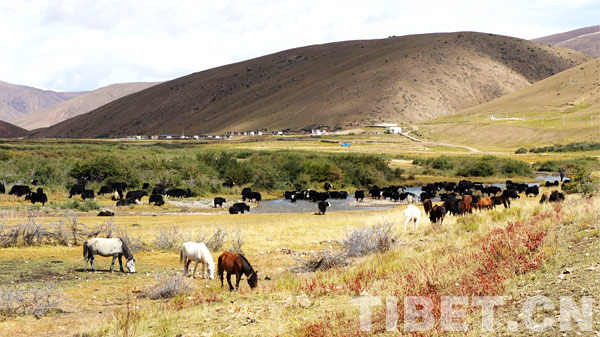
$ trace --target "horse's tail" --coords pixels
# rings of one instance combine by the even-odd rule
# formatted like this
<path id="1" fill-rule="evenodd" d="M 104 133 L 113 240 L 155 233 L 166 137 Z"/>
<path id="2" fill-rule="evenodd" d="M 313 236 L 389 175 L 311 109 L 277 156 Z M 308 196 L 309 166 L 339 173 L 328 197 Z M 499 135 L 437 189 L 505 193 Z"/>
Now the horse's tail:
<path id="1" fill-rule="evenodd" d="M 184 263 L 184 248 L 182 245 L 182 248 L 180 250 L 180 263 Z"/>
<path id="2" fill-rule="evenodd" d="M 87 243 L 89 242 L 85 241 L 83 245 L 83 254 L 84 264 L 87 258 L 88 252 L 88 247 Z"/>

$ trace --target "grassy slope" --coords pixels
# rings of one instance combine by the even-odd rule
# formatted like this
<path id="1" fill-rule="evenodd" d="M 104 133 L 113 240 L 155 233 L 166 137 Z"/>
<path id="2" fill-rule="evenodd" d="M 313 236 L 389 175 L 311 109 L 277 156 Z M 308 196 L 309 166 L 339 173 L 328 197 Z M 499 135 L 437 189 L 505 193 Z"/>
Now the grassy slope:
<path id="1" fill-rule="evenodd" d="M 519 147 L 526 147 L 584 141 L 600 141 L 600 59 L 596 59 L 536 83 L 531 86 L 487 103 L 464 110 L 452 116 L 432 120 L 419 125 L 420 132 L 434 139 L 448 140 L 463 144 L 468 144 L 483 149 L 515 149 Z M 498 117 L 508 117 L 525 118 L 525 120 L 491 120 L 490 113 Z"/>

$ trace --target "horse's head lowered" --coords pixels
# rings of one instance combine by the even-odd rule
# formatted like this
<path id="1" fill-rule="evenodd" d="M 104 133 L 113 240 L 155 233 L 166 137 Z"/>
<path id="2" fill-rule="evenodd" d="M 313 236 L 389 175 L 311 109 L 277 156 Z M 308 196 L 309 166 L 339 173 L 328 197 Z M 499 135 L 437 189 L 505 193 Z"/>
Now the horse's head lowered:
<path id="1" fill-rule="evenodd" d="M 258 280 L 257 271 L 254 271 L 250 277 L 248 279 L 248 283 L 251 288 L 256 288 Z"/>
<path id="2" fill-rule="evenodd" d="M 213 261 L 212 263 L 208 263 L 209 279 L 214 279 L 215 264 Z"/>
<path id="3" fill-rule="evenodd" d="M 132 258 L 127 260 L 126 265 L 130 273 L 135 273 L 135 259 L 133 256 Z"/>

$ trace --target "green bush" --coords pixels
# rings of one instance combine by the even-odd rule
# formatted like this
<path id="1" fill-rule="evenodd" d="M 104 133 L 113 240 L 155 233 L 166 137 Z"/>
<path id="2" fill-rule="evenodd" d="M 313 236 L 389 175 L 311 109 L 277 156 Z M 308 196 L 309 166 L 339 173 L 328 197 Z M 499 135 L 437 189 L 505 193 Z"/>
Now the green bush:
<path id="1" fill-rule="evenodd" d="M 135 164 L 124 158 L 118 158 L 116 155 L 102 154 L 84 160 L 80 160 L 74 163 L 70 173 L 70 177 L 77 179 L 81 177 L 86 177 L 92 181 L 105 182 L 109 183 L 116 182 L 124 182 L 131 186 L 135 186 L 139 185 L 139 179 L 134 170 Z"/>
<path id="2" fill-rule="evenodd" d="M 599 188 L 598 179 L 592 175 L 591 171 L 587 169 L 586 165 L 581 164 L 577 164 L 570 168 L 570 181 L 564 185 L 563 190 L 568 193 L 581 193 L 588 196 L 594 194 Z"/>
<path id="3" fill-rule="evenodd" d="M 78 200 L 72 200 L 55 206 L 55 204 L 50 204 L 53 206 L 60 209 L 70 209 L 79 211 L 86 212 L 94 210 L 99 210 L 101 207 L 97 204 L 95 200 L 89 200 L 89 199 L 82 202 Z"/>
<path id="4" fill-rule="evenodd" d="M 514 153 L 519 154 L 523 154 L 528 152 L 528 150 L 524 148 L 520 148 Z"/>

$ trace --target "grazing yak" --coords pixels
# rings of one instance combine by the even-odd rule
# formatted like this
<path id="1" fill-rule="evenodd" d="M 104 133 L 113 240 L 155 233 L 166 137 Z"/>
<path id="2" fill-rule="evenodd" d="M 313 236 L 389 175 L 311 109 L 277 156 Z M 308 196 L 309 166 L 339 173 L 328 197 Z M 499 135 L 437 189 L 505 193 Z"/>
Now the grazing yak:
<path id="1" fill-rule="evenodd" d="M 481 211 L 482 208 L 486 208 L 489 210 L 493 208 L 493 204 L 491 199 L 486 197 L 480 197 L 476 204 L 477 208 Z"/>
<path id="2" fill-rule="evenodd" d="M 363 190 L 357 190 L 354 195 L 357 202 L 358 201 L 364 201 L 365 194 Z"/>
<path id="3" fill-rule="evenodd" d="M 262 199 L 260 192 L 250 192 L 243 195 L 243 201 L 249 200 L 247 201 L 253 201 L 257 203 L 260 203 Z"/>
<path id="4" fill-rule="evenodd" d="M 47 201 L 48 203 L 48 199 L 42 188 L 38 188 L 36 192 L 33 192 L 25 196 L 25 200 L 30 200 L 33 205 L 37 202 L 41 203 L 44 206 Z"/>
<path id="5" fill-rule="evenodd" d="M 324 215 L 328 207 L 331 207 L 331 205 L 329 202 L 325 201 L 320 201 L 318 205 L 318 214 L 320 215 Z"/>
<path id="6" fill-rule="evenodd" d="M 13 185 L 11 189 L 8 194 L 11 195 L 15 195 L 18 197 L 20 197 L 31 193 L 31 190 L 29 186 L 23 185 Z"/>
<path id="7" fill-rule="evenodd" d="M 166 197 L 171 197 L 184 198 L 191 197 L 192 194 L 190 189 L 188 188 L 186 189 L 169 189 L 166 193 Z"/>
<path id="8" fill-rule="evenodd" d="M 126 199 L 133 199 L 141 201 L 141 200 L 143 196 L 148 196 L 148 192 L 144 190 L 138 190 L 134 191 L 131 191 L 127 192 L 126 197 Z"/>
<path id="9" fill-rule="evenodd" d="M 96 197 L 94 191 L 90 189 L 91 190 L 84 190 L 81 194 L 81 196 L 83 200 L 90 199 L 96 199 Z"/>
<path id="10" fill-rule="evenodd" d="M 460 201 L 458 206 L 460 215 L 464 215 L 467 213 L 472 213 L 472 203 L 464 200 L 463 200 L 461 201 Z"/>
<path id="11" fill-rule="evenodd" d="M 162 185 L 157 185 L 153 188 L 152 193 L 153 194 L 166 195 L 168 189 L 166 186 Z"/>
<path id="12" fill-rule="evenodd" d="M 221 197 L 215 197 L 214 200 L 214 207 L 216 208 L 218 206 L 222 208 L 223 207 L 223 203 L 226 203 L 226 199 Z"/>
<path id="13" fill-rule="evenodd" d="M 104 211 L 99 212 L 97 216 L 103 216 L 101 217 L 110 216 L 114 216 L 114 213 L 112 211 L 106 210 Z"/>
<path id="14" fill-rule="evenodd" d="M 252 192 L 252 189 L 249 187 L 245 187 L 247 188 L 243 188 L 241 192 L 242 197 L 248 193 Z"/>
<path id="15" fill-rule="evenodd" d="M 165 203 L 163 199 L 162 195 L 158 194 L 152 194 L 149 198 L 149 204 L 155 203 L 153 204 L 156 206 L 163 206 Z"/>
<path id="16" fill-rule="evenodd" d="M 433 206 L 432 205 L 432 201 L 429 199 L 425 199 L 423 202 L 423 207 L 425 212 L 428 217 L 431 211 Z"/>
<path id="17" fill-rule="evenodd" d="M 124 199 L 121 199 L 117 201 L 116 206 L 126 206 L 130 205 L 139 204 L 140 202 L 138 199 L 128 198 Z"/>
<path id="18" fill-rule="evenodd" d="M 439 221 L 440 224 L 443 224 L 443 220 L 446 213 L 446 209 L 442 206 L 434 205 L 431 211 L 429 216 L 430 220 L 432 223 L 436 223 Z"/>
<path id="19" fill-rule="evenodd" d="M 250 211 L 250 206 L 244 203 L 236 203 L 229 208 L 229 213 L 232 214 L 236 214 L 240 213 L 244 214 L 245 211 Z"/>
<path id="20" fill-rule="evenodd" d="M 70 198 L 75 195 L 81 195 L 85 190 L 85 186 L 82 184 L 74 184 L 70 189 L 69 194 L 69 198 Z"/>
<path id="21" fill-rule="evenodd" d="M 495 208 L 497 204 L 498 205 L 504 205 L 505 208 L 510 208 L 510 198 L 504 195 L 500 196 L 495 196 L 490 198 L 492 202 L 492 207 Z"/>
<path id="22" fill-rule="evenodd" d="M 4 183 L 0 182 L 0 192 L 1 194 L 5 194 L 5 187 Z"/>
<path id="23" fill-rule="evenodd" d="M 112 185 L 105 185 L 101 187 L 97 194 L 97 195 L 112 194 L 115 192 L 115 191 Z"/>
<path id="24" fill-rule="evenodd" d="M 565 199 L 565 195 L 557 190 L 553 190 L 550 195 L 549 200 L 551 202 L 555 202 L 564 201 Z"/>
<path id="25" fill-rule="evenodd" d="M 518 191 L 515 189 L 507 189 L 502 192 L 502 196 L 506 198 L 518 199 L 521 197 L 518 195 Z"/>
<path id="26" fill-rule="evenodd" d="M 142 189 L 143 190 L 147 191 L 149 188 L 150 184 L 146 182 L 144 184 L 143 182 Z"/>
<path id="27" fill-rule="evenodd" d="M 539 189 L 537 185 L 532 185 L 534 186 L 528 186 L 525 191 L 525 193 L 527 197 L 531 194 L 533 194 L 536 198 L 539 194 Z"/>
<path id="28" fill-rule="evenodd" d="M 229 182 L 223 182 L 222 185 L 224 187 L 233 188 L 231 187 L 235 186 L 235 183 L 231 181 L 227 181 Z"/>

